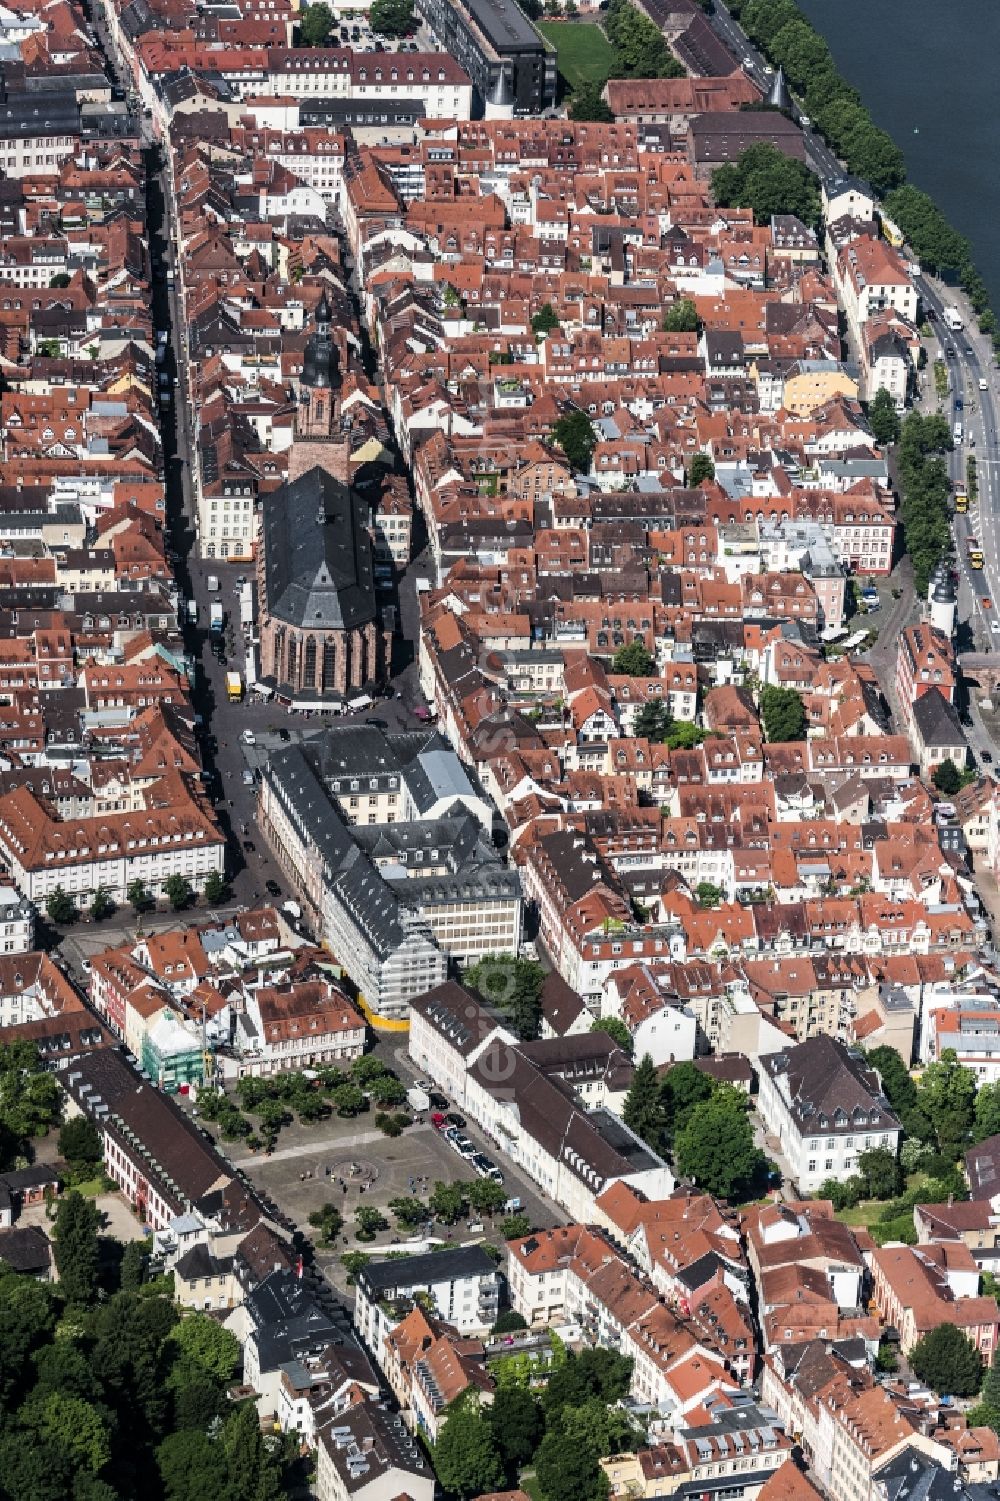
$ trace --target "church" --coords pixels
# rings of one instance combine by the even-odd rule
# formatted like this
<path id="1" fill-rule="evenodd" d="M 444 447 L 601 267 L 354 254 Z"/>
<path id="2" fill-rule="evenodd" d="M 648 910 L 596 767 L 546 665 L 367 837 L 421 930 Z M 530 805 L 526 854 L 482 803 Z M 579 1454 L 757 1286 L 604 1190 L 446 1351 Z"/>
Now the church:
<path id="1" fill-rule="evenodd" d="M 304 352 L 295 439 L 289 455 L 288 482 L 263 498 L 257 556 L 261 675 L 274 681 L 280 694 L 301 698 L 344 697 L 386 675 L 389 644 L 379 626 L 367 505 L 348 484 L 349 443 L 341 431 L 336 398 L 336 355 L 329 328 L 329 314 L 324 296 L 316 310 L 316 328 Z"/>

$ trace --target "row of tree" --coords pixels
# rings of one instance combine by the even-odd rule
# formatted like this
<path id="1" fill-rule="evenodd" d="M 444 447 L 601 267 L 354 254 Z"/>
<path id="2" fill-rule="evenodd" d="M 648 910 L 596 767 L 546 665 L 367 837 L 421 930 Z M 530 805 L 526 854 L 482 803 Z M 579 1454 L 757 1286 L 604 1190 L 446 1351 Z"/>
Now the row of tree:
<path id="1" fill-rule="evenodd" d="M 66 891 L 61 885 L 57 885 L 48 896 L 45 903 L 47 916 L 55 925 L 64 926 L 76 922 L 81 914 L 76 897 Z M 180 873 L 173 873 L 163 884 L 162 891 L 174 911 L 180 911 L 190 906 L 195 897 L 195 891 L 190 881 Z M 86 908 L 91 920 L 101 920 L 115 913 L 116 906 L 109 890 L 99 885 L 91 896 Z M 137 879 L 130 884 L 127 891 L 128 902 L 137 915 L 156 906 L 156 898 L 145 882 Z M 209 905 L 219 905 L 228 899 L 230 892 L 224 877 L 218 871 L 211 871 L 206 878 L 202 894 Z"/>
<path id="2" fill-rule="evenodd" d="M 611 76 L 618 78 L 677 78 L 685 76 L 685 70 L 671 51 L 659 27 L 627 0 L 610 0 L 604 19 L 604 30 L 615 51 L 615 60 Z"/>
<path id="3" fill-rule="evenodd" d="M 941 414 L 923 415 L 914 409 L 903 420 L 897 451 L 897 465 L 900 495 L 900 512 L 906 547 L 912 561 L 916 593 L 922 597 L 925 593 L 932 573 L 951 548 L 950 512 L 952 489 L 944 454 L 953 448 L 952 433 L 947 419 Z"/>
<path id="4" fill-rule="evenodd" d="M 887 133 L 875 125 L 856 91 L 840 76 L 826 42 L 804 17 L 793 0 L 735 0 L 730 8 L 750 38 L 765 50 L 775 66 L 782 66 L 788 79 L 804 101 L 813 122 L 853 172 L 867 179 L 882 194 L 898 186 L 905 180 L 905 164 L 901 151 Z"/>
<path id="5" fill-rule="evenodd" d="M 886 210 L 922 262 L 931 270 L 956 272 L 978 318 L 980 329 L 991 337 L 1000 355 L 1000 326 L 992 308 L 986 284 L 973 263 L 968 239 L 952 227 L 929 195 L 905 182 L 906 170 L 902 151 L 885 131 L 876 126 L 857 93 L 838 72 L 827 44 L 803 15 L 794 0 L 733 0 L 730 9 L 748 34 L 784 72 L 802 98 L 813 121 L 851 171 L 868 180 L 885 199 Z"/>

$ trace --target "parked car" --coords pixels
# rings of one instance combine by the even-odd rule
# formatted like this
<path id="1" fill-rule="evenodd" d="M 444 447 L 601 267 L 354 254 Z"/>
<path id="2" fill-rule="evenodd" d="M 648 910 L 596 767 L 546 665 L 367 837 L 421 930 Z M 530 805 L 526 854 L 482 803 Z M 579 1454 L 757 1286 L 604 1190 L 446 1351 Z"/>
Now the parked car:
<path id="1" fill-rule="evenodd" d="M 480 1176 L 484 1176 L 496 1165 L 484 1154 L 477 1152 L 470 1159 L 472 1165 L 476 1171 Z"/>
<path id="2" fill-rule="evenodd" d="M 255 844 L 249 840 L 243 840 L 243 851 L 251 854 L 255 852 Z"/>
<path id="3" fill-rule="evenodd" d="M 280 727 L 278 731 L 279 740 L 285 743 L 290 742 L 291 738 L 290 732 L 285 727 Z"/>
<path id="4" fill-rule="evenodd" d="M 276 898 L 281 895 L 281 889 L 277 882 L 272 879 L 268 879 L 265 883 L 265 888 L 269 895 Z"/>
<path id="5" fill-rule="evenodd" d="M 437 1112 L 447 1111 L 449 1102 L 445 1096 L 438 1091 L 430 1090 L 428 1093 L 431 1107 Z"/>
<path id="6" fill-rule="evenodd" d="M 435 1128 L 440 1131 L 444 1129 L 446 1125 L 446 1117 L 439 1111 L 435 1111 L 431 1116 L 431 1121 Z"/>
<path id="7" fill-rule="evenodd" d="M 502 1171 L 494 1164 L 485 1174 L 486 1178 L 500 1185 L 504 1183 L 504 1177 Z"/>
<path id="8" fill-rule="evenodd" d="M 464 1117 L 456 1112 L 450 1112 L 445 1116 L 449 1126 L 461 1130 L 466 1126 L 466 1121 Z"/>

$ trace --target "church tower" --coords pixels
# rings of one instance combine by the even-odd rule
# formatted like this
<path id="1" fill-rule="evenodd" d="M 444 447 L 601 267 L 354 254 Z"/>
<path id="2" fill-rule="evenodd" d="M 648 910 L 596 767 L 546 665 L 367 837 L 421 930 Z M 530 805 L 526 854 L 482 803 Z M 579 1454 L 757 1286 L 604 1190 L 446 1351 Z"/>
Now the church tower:
<path id="1" fill-rule="evenodd" d="M 349 443 L 339 428 L 339 407 L 335 392 L 339 382 L 337 350 L 331 337 L 331 311 L 324 291 L 315 311 L 313 332 L 309 338 L 304 352 L 292 446 L 289 455 L 289 479 L 292 480 L 318 466 L 347 485 L 349 477 Z"/>

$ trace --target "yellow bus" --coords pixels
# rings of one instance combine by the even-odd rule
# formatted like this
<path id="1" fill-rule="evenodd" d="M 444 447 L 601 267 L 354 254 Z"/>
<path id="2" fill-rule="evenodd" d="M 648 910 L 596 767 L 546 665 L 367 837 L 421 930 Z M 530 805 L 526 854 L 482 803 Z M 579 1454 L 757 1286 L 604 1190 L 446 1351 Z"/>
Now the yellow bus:
<path id="1" fill-rule="evenodd" d="M 955 496 L 955 509 L 957 513 L 964 514 L 968 512 L 969 503 L 968 498 L 968 493 L 964 490 L 957 490 Z"/>

